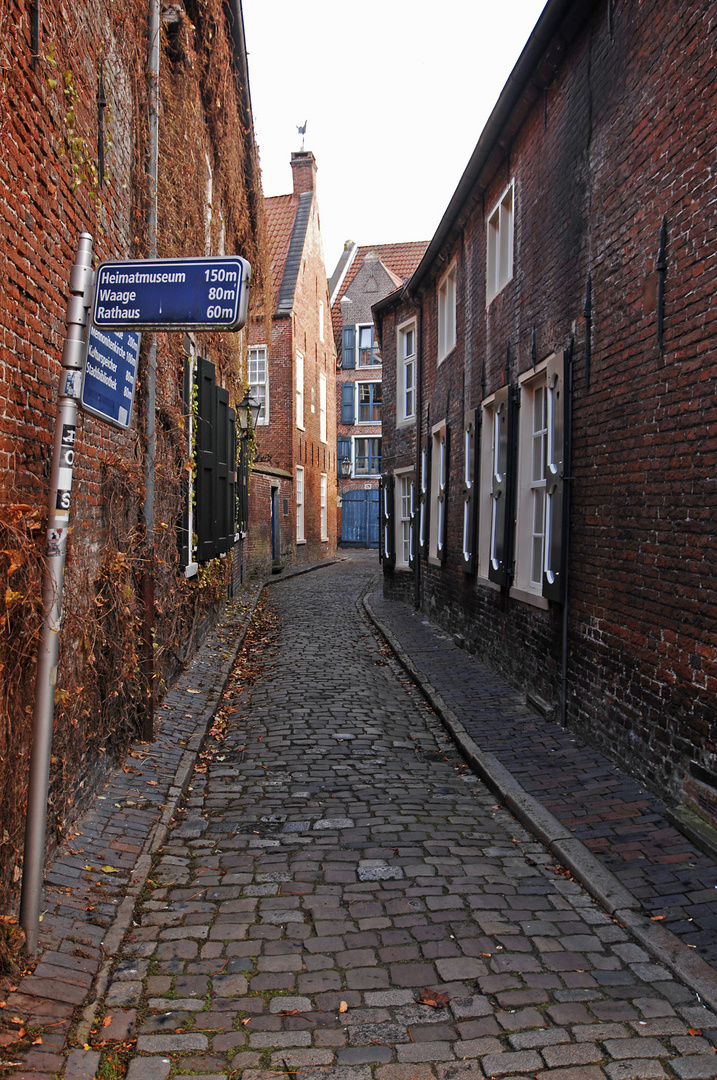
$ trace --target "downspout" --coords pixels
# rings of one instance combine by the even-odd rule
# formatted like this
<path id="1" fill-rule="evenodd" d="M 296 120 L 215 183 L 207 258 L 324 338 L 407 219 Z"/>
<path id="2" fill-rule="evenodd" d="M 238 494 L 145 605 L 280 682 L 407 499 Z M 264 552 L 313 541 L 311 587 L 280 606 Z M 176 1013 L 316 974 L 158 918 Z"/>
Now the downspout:
<path id="1" fill-rule="evenodd" d="M 145 424 L 146 445 L 145 456 L 145 496 L 143 506 L 143 518 L 145 530 L 145 564 L 141 581 L 141 597 L 143 613 L 143 665 L 146 683 L 146 698 L 143 719 L 142 736 L 145 741 L 153 740 L 154 694 L 154 561 L 154 516 L 156 433 L 155 421 L 156 395 L 157 337 L 155 332 L 151 337 L 147 361 L 146 411 Z M 150 0 L 149 8 L 148 93 L 148 123 L 149 129 L 147 171 L 149 203 L 147 213 L 147 257 L 154 260 L 157 256 L 159 122 L 160 8 L 160 0 Z"/>
<path id="2" fill-rule="evenodd" d="M 419 611 L 421 604 L 421 561 L 419 539 L 421 467 L 422 414 L 422 307 L 419 301 L 414 297 L 409 295 L 410 301 L 417 309 L 416 350 L 416 470 L 414 486 L 414 492 L 418 492 L 419 496 L 418 502 L 419 508 L 418 513 L 414 513 L 414 520 L 413 524 L 414 532 L 413 542 L 414 548 L 414 608 Z"/>
<path id="3" fill-rule="evenodd" d="M 571 342 L 568 355 L 566 380 L 565 423 L 564 491 L 563 526 L 564 579 L 564 594 L 563 598 L 561 658 L 562 666 L 561 693 L 561 725 L 567 728 L 568 639 L 569 563 L 570 510 L 572 479 L 572 410 L 573 388 L 573 343 Z"/>

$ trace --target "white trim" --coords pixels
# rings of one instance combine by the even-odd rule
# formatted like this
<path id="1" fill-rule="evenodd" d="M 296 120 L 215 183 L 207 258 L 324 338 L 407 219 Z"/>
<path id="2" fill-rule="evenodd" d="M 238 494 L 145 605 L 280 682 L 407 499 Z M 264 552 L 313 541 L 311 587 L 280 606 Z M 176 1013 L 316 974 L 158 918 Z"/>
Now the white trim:
<path id="1" fill-rule="evenodd" d="M 521 395 L 521 405 L 518 418 L 518 446 L 516 490 L 515 569 L 513 589 L 524 594 L 542 597 L 542 583 L 545 560 L 546 522 L 546 493 L 545 466 L 549 434 L 547 428 L 547 359 L 521 376 L 518 381 Z M 533 577 L 534 547 L 539 544 L 539 566 L 537 581 Z M 533 412 L 537 399 L 540 405 L 540 416 L 537 421 Z M 536 510 L 540 520 L 536 522 Z"/>
<path id="2" fill-rule="evenodd" d="M 486 221 L 486 307 L 497 296 L 513 277 L 514 259 L 515 183 L 512 179 L 489 214 Z"/>
<path id="3" fill-rule="evenodd" d="M 326 473 L 320 473 L 320 538 L 322 542 L 327 542 L 329 538 L 328 533 L 328 478 Z"/>
<path id="4" fill-rule="evenodd" d="M 303 466 L 296 465 L 295 486 L 296 524 L 296 539 L 297 543 L 301 543 L 305 542 L 305 501 L 306 497 L 305 486 L 305 471 Z"/>
<path id="5" fill-rule="evenodd" d="M 263 386 L 264 390 L 263 413 L 257 421 L 257 426 L 264 426 L 268 425 L 270 417 L 269 412 L 269 381 L 268 358 L 268 350 L 266 344 L 257 344 L 248 346 L 247 361 L 247 380 L 250 391 L 253 388 Z M 251 374 L 252 353 L 258 353 L 260 349 L 264 351 L 263 361 L 264 363 L 264 382 L 252 381 Z M 256 356 L 253 359 L 257 362 L 260 358 Z"/>
<path id="6" fill-rule="evenodd" d="M 395 470 L 395 508 L 394 513 L 395 527 L 396 569 L 405 570 L 410 568 L 411 546 L 412 537 L 411 524 L 416 505 L 415 471 L 413 467 L 404 467 Z M 404 518 L 403 513 L 403 500 L 407 497 L 409 501 L 409 518 Z M 406 497 L 402 491 L 402 483 L 405 479 L 410 481 L 410 492 Z M 408 522 L 408 538 L 403 537 L 403 524 Z M 403 559 L 405 544 L 408 544 L 409 552 L 409 559 Z"/>
<path id="7" fill-rule="evenodd" d="M 415 423 L 416 413 L 417 373 L 417 320 L 413 318 L 404 322 L 397 327 L 397 344 L 396 355 L 397 363 L 396 386 L 396 426 Z M 413 397 L 413 408 L 409 413 L 406 409 L 406 400 L 408 392 L 406 384 L 406 370 L 410 363 L 413 373 L 411 392 Z M 409 332 L 413 332 L 413 352 L 406 356 L 405 351 L 406 338 Z"/>
<path id="8" fill-rule="evenodd" d="M 355 408 L 356 426 L 371 425 L 382 425 L 382 419 L 374 420 L 360 420 L 360 413 L 361 406 L 360 395 L 360 386 L 365 385 L 382 386 L 382 380 L 373 378 L 375 379 L 367 379 L 357 380 L 354 384 L 356 388 L 355 393 Z M 382 417 L 382 402 L 377 402 L 373 401 L 371 403 L 367 403 L 371 409 L 376 404 L 380 405 L 379 412 Z"/>
<path id="9" fill-rule="evenodd" d="M 320 441 L 327 444 L 327 376 L 323 373 L 319 373 L 319 401 Z"/>
<path id="10" fill-rule="evenodd" d="M 440 364 L 453 350 L 457 343 L 457 257 L 451 263 L 438 283 L 436 290 L 437 312 L 437 363 Z"/>
<path id="11" fill-rule="evenodd" d="M 304 399 L 305 393 L 304 362 L 304 355 L 298 350 L 296 350 L 295 359 L 295 395 L 296 421 L 296 427 L 305 431 L 305 403 Z"/>

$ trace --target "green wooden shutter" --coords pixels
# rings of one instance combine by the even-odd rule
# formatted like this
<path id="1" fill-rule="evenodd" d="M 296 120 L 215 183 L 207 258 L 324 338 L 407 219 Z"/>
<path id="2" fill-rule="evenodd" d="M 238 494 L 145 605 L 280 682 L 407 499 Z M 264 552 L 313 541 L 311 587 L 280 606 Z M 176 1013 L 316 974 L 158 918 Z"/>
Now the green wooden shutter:
<path id="1" fill-rule="evenodd" d="M 546 471 L 546 500 L 545 549 L 542 593 L 546 598 L 561 603 L 564 599 L 564 535 L 566 523 L 564 519 L 564 479 L 566 455 L 566 425 L 565 420 L 566 398 L 566 362 L 564 352 L 549 359 L 547 366 L 547 384 L 548 406 L 547 414 L 548 440 Z"/>
<path id="2" fill-rule="evenodd" d="M 216 459 L 216 407 L 217 401 L 214 364 L 203 357 L 197 357 L 198 408 L 196 442 L 196 511 L 197 561 L 205 561 L 214 557 L 216 553 L 215 536 L 217 510 L 215 473 Z"/>
<path id="3" fill-rule="evenodd" d="M 180 483 L 180 491 L 181 507 L 178 525 L 178 542 L 180 565 L 182 570 L 188 566 L 191 560 L 191 538 L 189 534 L 189 475 L 183 468 Z M 189 358 L 185 358 L 183 364 L 182 409 L 185 427 L 187 462 L 191 459 L 192 449 L 190 441 L 191 385 L 191 366 Z"/>
<path id="4" fill-rule="evenodd" d="M 415 569 L 416 561 L 417 539 L 417 533 L 419 516 L 418 511 L 417 489 L 416 484 L 415 477 L 412 477 L 410 483 L 410 517 L 409 540 L 409 557 L 408 564 L 411 569 Z"/>
<path id="5" fill-rule="evenodd" d="M 229 395 L 226 389 L 216 386 L 216 427 L 215 442 L 216 450 L 214 475 L 216 488 L 215 503 L 216 510 L 214 534 L 215 553 L 227 552 L 233 541 L 233 520 L 228 518 L 229 498 L 228 486 L 229 480 Z M 231 542 L 229 537 L 231 529 Z"/>
<path id="6" fill-rule="evenodd" d="M 464 425 L 464 462 L 462 568 L 467 574 L 475 574 L 477 565 L 478 509 L 477 487 L 479 474 L 481 419 L 481 409 L 475 409 L 466 413 Z"/>
<path id="7" fill-rule="evenodd" d="M 352 325 L 351 327 L 344 327 L 342 331 L 342 368 L 347 369 L 351 369 L 355 368 L 355 329 Z"/>
<path id="8" fill-rule="evenodd" d="M 517 401 L 514 388 L 507 386 L 496 393 L 494 401 L 494 441 L 492 457 L 491 524 L 489 566 L 488 578 L 503 587 L 511 586 L 513 574 L 514 494 L 515 449 Z"/>

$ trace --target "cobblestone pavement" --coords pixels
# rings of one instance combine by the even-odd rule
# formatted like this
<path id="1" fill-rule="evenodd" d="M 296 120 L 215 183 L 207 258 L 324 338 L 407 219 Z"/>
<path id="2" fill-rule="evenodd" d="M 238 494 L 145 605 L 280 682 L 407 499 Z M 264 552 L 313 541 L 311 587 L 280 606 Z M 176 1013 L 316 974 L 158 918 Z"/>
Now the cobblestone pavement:
<path id="1" fill-rule="evenodd" d="M 495 754 L 502 765 L 596 856 L 638 900 L 647 912 L 713 966 L 717 966 L 717 861 L 694 846 L 667 818 L 668 807 L 600 753 L 555 722 L 544 718 L 525 703 L 525 698 L 489 668 L 454 643 L 452 639 L 406 603 L 384 601 L 380 589 L 370 595 L 370 608 L 381 624 L 392 633 L 423 681 L 435 688 L 485 754 Z"/>
<path id="2" fill-rule="evenodd" d="M 497 1077 L 549 1080 L 630 1080 L 715 1078 L 717 1017 L 585 893 L 465 766 L 433 712 L 374 636 L 355 601 L 376 570 L 373 560 L 357 557 L 274 586 L 269 597 L 279 617 L 274 639 L 265 631 L 261 651 L 265 670 L 245 689 L 237 684 L 222 708 L 231 723 L 192 778 L 186 806 L 168 836 L 134 926 L 119 952 L 87 1049 L 72 1051 L 64 1074 L 72 1080 L 111 1075 L 110 1050 L 137 1034 L 127 1080 L 197 1076 L 254 1080 L 470 1080 Z"/>

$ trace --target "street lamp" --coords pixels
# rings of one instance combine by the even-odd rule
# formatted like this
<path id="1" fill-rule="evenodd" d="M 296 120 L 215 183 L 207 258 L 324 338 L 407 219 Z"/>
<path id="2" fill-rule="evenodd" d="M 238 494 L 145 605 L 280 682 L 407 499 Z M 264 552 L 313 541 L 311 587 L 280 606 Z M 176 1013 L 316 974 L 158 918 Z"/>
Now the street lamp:
<path id="1" fill-rule="evenodd" d="M 248 389 L 242 400 L 236 407 L 236 414 L 242 437 L 247 437 L 250 428 L 255 431 L 261 409 L 261 402 L 254 398 L 250 389 Z"/>
<path id="2" fill-rule="evenodd" d="M 341 475 L 344 480 L 349 478 L 351 474 L 351 462 L 350 457 L 346 456 L 341 460 Z"/>

